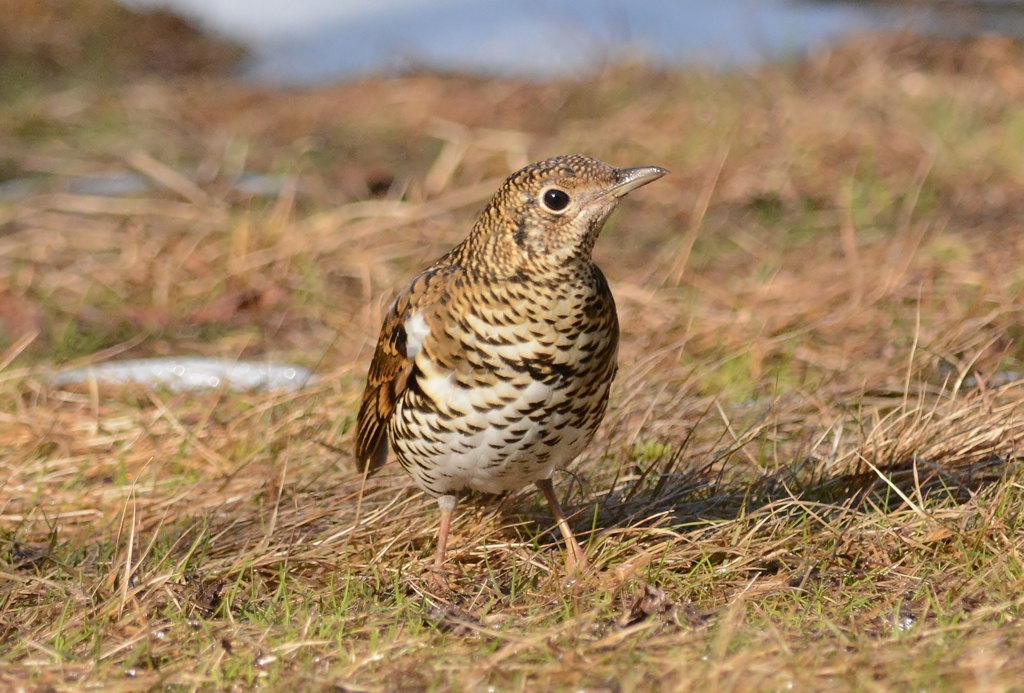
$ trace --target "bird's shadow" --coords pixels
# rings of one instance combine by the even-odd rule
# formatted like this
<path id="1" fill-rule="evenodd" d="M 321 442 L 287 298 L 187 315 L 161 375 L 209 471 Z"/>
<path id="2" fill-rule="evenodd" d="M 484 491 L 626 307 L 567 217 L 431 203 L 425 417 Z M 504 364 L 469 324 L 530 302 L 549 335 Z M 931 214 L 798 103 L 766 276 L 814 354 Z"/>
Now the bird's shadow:
<path id="1" fill-rule="evenodd" d="M 673 453 L 646 463 L 632 463 L 601 489 L 598 484 L 570 473 L 570 483 L 558 484 L 566 498 L 563 504 L 574 531 L 583 536 L 616 530 L 649 526 L 690 529 L 749 516 L 785 506 L 788 513 L 801 508 L 832 516 L 843 513 L 891 513 L 910 506 L 932 507 L 939 503 L 964 504 L 983 488 L 998 482 L 1019 463 L 1019 455 L 994 452 L 965 458 L 930 459 L 910 454 L 873 465 L 866 461 L 837 470 L 810 455 L 790 465 L 768 471 L 755 470 L 736 448 L 717 455 L 687 455 L 685 446 Z M 497 508 L 508 521 L 509 532 L 526 532 L 547 541 L 561 541 L 550 513 L 537 493 L 520 492 L 505 498 Z"/>

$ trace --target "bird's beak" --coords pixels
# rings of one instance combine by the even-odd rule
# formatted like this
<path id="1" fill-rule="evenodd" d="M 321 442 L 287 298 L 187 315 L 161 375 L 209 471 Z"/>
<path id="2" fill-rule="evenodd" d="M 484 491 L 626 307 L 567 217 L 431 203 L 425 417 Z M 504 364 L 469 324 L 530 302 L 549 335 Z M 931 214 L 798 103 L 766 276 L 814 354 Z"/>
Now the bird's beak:
<path id="1" fill-rule="evenodd" d="M 616 198 L 620 198 L 638 188 L 656 180 L 669 173 L 665 168 L 653 167 L 641 167 L 618 170 L 619 182 L 610 188 L 606 193 Z"/>

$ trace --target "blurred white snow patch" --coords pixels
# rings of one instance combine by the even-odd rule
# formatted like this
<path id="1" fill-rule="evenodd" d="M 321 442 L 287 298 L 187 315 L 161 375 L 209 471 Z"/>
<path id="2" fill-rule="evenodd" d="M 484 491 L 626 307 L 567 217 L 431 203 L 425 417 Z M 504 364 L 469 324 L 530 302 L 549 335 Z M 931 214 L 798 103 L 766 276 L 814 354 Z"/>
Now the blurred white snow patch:
<path id="1" fill-rule="evenodd" d="M 108 362 L 60 371 L 50 381 L 57 386 L 95 381 L 100 384 L 115 385 L 135 383 L 155 389 L 162 388 L 177 392 L 214 389 L 224 385 L 230 389 L 244 391 L 299 390 L 315 380 L 310 369 L 289 364 L 251 362 L 202 357 L 169 357 Z"/>

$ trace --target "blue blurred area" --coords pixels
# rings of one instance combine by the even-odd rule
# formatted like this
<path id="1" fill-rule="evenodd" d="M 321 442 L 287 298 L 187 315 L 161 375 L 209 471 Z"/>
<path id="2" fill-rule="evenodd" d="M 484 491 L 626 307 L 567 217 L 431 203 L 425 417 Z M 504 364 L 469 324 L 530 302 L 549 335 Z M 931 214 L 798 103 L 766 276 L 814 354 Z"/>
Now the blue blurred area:
<path id="1" fill-rule="evenodd" d="M 547 77 L 578 73 L 617 59 L 638 58 L 657 64 L 703 63 L 723 68 L 800 55 L 843 34 L 866 29 L 909 29 L 946 33 L 992 30 L 1014 33 L 1021 30 L 1020 2 L 983 3 L 983 8 L 948 2 L 933 6 L 780 0 L 446 0 L 124 0 L 134 6 L 168 5 L 212 30 L 247 43 L 254 52 L 244 75 L 255 80 L 293 84 L 309 84 L 417 68 L 488 74 Z"/>

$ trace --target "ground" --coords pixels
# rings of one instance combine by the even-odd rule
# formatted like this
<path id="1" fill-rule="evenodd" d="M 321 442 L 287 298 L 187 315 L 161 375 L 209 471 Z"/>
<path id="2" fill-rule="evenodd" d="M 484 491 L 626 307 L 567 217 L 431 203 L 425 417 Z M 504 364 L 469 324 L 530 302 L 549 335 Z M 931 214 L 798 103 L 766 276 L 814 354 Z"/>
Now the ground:
<path id="1" fill-rule="evenodd" d="M 167 690 L 417 691 L 421 690 L 1024 691 L 1022 471 L 1015 447 L 1024 430 L 1020 296 L 1024 281 L 1024 74 L 1021 46 L 1003 39 L 941 40 L 886 36 L 858 38 L 799 62 L 724 73 L 622 65 L 578 79 L 544 83 L 429 74 L 374 79 L 311 90 L 272 90 L 193 70 L 83 78 L 39 77 L 36 63 L 20 63 L 0 103 L 0 681 L 12 691 Z M 559 538 L 536 492 L 464 501 L 454 518 L 448 586 L 427 581 L 438 513 L 395 464 L 365 481 L 352 468 L 352 426 L 379 321 L 396 288 L 460 239 L 505 174 L 532 159 L 581 152 L 621 166 L 659 165 L 673 173 L 624 201 L 595 251 L 618 301 L 624 341 L 610 411 L 593 445 L 556 483 L 596 571 L 567 585 Z M 315 368 L 318 380 L 302 392 L 184 394 L 138 387 L 56 387 L 49 379 L 54 367 L 120 358 L 183 354 L 271 359 Z M 128 182 L 136 187 L 126 196 L 101 196 L 96 188 Z"/>

